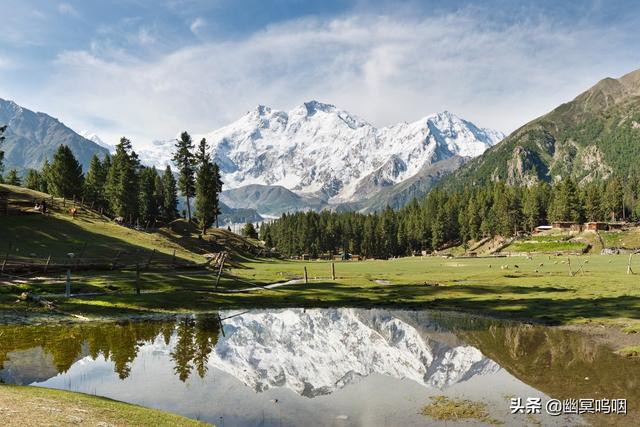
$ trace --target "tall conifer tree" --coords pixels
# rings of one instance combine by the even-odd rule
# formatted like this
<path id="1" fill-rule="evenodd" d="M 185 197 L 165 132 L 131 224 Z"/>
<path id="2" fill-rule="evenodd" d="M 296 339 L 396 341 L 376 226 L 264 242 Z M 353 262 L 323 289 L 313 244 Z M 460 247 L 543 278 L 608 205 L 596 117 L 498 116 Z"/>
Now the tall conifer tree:
<path id="1" fill-rule="evenodd" d="M 46 178 L 47 178 L 48 189 L 50 193 L 56 196 L 69 198 L 76 197 L 80 197 L 82 193 L 83 179 L 82 168 L 69 147 L 65 145 L 60 145 L 55 154 Z"/>
<path id="2" fill-rule="evenodd" d="M 195 161 L 193 153 L 194 146 L 190 136 L 186 131 L 181 134 L 180 139 L 178 139 L 175 146 L 176 150 L 174 154 L 173 161 L 177 167 L 179 176 L 178 183 L 178 187 L 182 194 L 186 199 L 187 219 L 191 222 L 191 210 L 190 201 L 193 197 L 195 193 L 195 182 L 194 178 L 195 168 Z"/>
<path id="3" fill-rule="evenodd" d="M 177 205 L 178 204 L 177 197 L 177 185 L 170 166 L 168 164 L 162 177 L 162 216 L 164 221 L 168 223 L 174 220 L 178 216 Z"/>
<path id="4" fill-rule="evenodd" d="M 138 186 L 139 186 L 138 175 L 139 161 L 137 156 L 132 149 L 131 141 L 124 137 L 122 137 L 115 150 L 107 176 L 105 191 L 112 213 L 123 218 L 128 221 L 132 221 L 138 217 L 139 209 Z"/>
<path id="5" fill-rule="evenodd" d="M 200 142 L 195 155 L 195 162 L 197 170 L 196 175 L 195 189 L 196 201 L 196 214 L 199 226 L 204 236 L 207 229 L 213 222 L 216 216 L 217 188 L 216 178 L 208 150 L 206 139 L 204 137 Z"/>

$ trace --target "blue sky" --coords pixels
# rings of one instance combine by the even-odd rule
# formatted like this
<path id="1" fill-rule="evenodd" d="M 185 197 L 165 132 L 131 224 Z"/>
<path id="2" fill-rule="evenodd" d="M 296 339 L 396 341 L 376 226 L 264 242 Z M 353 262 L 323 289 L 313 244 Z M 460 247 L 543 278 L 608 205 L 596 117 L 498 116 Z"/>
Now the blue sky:
<path id="1" fill-rule="evenodd" d="M 640 67 L 640 4 L 635 1 L 423 1 L 179 0 L 54 1 L 50 0 L 3 0 L 0 28 L 0 96 L 32 109 L 47 112 L 79 131 L 88 129 L 112 144 L 121 134 L 131 137 L 137 145 L 173 137 L 183 129 L 202 134 L 234 120 L 260 103 L 286 110 L 311 99 L 335 104 L 379 126 L 417 119 L 431 113 L 447 109 L 478 124 L 508 132 L 568 100 L 606 76 L 616 77 Z"/>

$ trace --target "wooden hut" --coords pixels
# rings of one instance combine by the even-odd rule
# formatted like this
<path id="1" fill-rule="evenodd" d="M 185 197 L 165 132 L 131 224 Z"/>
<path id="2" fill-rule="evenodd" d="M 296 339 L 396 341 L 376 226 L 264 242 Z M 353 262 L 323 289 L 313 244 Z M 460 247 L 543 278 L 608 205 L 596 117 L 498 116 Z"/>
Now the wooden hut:
<path id="1" fill-rule="evenodd" d="M 603 222 L 591 221 L 592 222 L 587 222 L 585 225 L 586 230 L 595 231 L 604 231 L 608 230 L 608 226 L 607 223 Z"/>
<path id="2" fill-rule="evenodd" d="M 576 222 L 572 221 L 557 221 L 552 224 L 553 229 L 565 230 L 576 231 L 582 231 L 582 225 Z"/>

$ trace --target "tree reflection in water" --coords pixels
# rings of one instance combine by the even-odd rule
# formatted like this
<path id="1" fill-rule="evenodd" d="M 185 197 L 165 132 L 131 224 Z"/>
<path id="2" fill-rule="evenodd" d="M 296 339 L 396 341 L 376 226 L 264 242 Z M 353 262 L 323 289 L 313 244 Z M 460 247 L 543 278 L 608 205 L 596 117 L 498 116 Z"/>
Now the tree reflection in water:
<path id="1" fill-rule="evenodd" d="M 135 359 L 141 346 L 161 337 L 168 346 L 175 332 L 177 341 L 171 357 L 175 364 L 175 372 L 183 382 L 187 380 L 194 367 L 200 377 L 204 377 L 207 371 L 208 357 L 217 343 L 220 325 L 217 315 L 199 315 L 194 317 L 185 317 L 178 320 L 173 319 L 108 323 L 62 325 L 16 326 L 0 326 L 0 372 L 11 353 L 40 347 L 46 355 L 51 356 L 52 363 L 58 373 L 65 373 L 77 360 L 88 355 L 95 361 L 100 355 L 114 363 L 114 370 L 122 380 L 130 376 L 131 364 Z"/>

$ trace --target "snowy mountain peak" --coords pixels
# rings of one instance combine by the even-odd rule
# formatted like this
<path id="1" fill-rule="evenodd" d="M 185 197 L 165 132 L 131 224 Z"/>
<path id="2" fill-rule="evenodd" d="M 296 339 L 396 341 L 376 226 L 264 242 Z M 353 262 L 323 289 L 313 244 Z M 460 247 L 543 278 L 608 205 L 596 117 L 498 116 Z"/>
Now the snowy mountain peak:
<path id="1" fill-rule="evenodd" d="M 398 317 L 372 310 L 342 309 L 317 310 L 287 309 L 238 315 L 224 322 L 225 336 L 220 338 L 209 361 L 209 365 L 233 375 L 245 384 L 260 392 L 273 387 L 286 387 L 304 396 L 311 397 L 330 393 L 371 374 L 380 374 L 398 378 L 406 378 L 428 387 L 443 388 L 466 380 L 474 376 L 499 371 L 499 366 L 482 355 L 478 349 L 467 345 L 451 346 L 432 339 Z"/>
<path id="2" fill-rule="evenodd" d="M 79 132 L 79 136 L 80 135 L 86 139 L 95 143 L 102 147 L 107 149 L 111 152 L 115 152 L 115 146 L 112 145 L 105 142 L 96 134 L 86 130 L 84 131 Z"/>
<path id="3" fill-rule="evenodd" d="M 455 156 L 466 158 L 477 156 L 504 137 L 500 132 L 480 128 L 448 111 L 433 114 L 415 122 L 377 128 L 364 120 L 334 105 L 311 100 L 285 112 L 261 104 L 233 123 L 205 135 L 194 135 L 195 140 L 205 136 L 212 146 L 213 157 L 220 165 L 226 190 L 254 184 L 284 187 L 301 195 L 314 195 L 329 203 L 351 202 L 369 197 L 384 187 L 399 183 L 415 175 L 425 167 Z M 159 142 L 152 150 L 139 152 L 141 159 L 153 163 L 167 162 L 173 147 L 173 140 Z"/>

